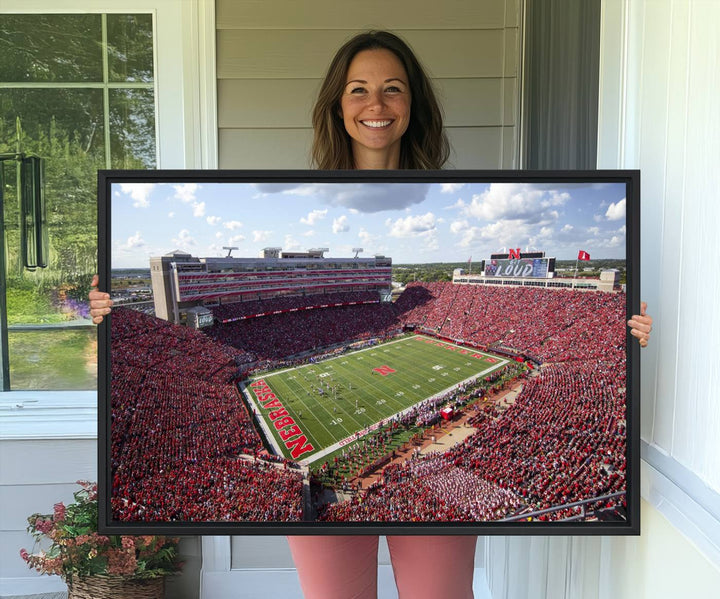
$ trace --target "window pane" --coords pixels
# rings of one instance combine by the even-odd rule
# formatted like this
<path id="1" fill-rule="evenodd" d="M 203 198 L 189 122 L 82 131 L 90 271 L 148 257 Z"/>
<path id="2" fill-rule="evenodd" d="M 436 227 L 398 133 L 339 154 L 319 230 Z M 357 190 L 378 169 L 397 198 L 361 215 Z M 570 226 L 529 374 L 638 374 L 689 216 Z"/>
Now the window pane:
<path id="1" fill-rule="evenodd" d="M 108 166 L 106 156 L 109 149 L 113 167 L 151 168 L 155 166 L 155 134 L 154 93 L 152 89 L 109 89 L 109 107 L 102 84 L 102 20 L 100 15 L 3 15 L 0 19 L 0 48 L 8 51 L 8 60 L 2 55 L 0 82 L 49 82 L 50 88 L 4 88 L 0 94 L 0 153 L 20 152 L 44 158 L 45 198 L 49 239 L 49 265 L 32 271 L 24 268 L 20 249 L 19 200 L 16 185 L 16 160 L 10 159 L 1 163 L 4 176 L 2 211 L 4 223 L 9 340 L 10 385 L 12 389 L 93 389 L 96 385 L 96 328 L 90 324 L 86 300 L 92 275 L 97 271 L 97 170 Z M 127 81 L 152 81 L 152 21 L 149 15 L 132 16 L 109 15 L 108 26 L 113 42 L 109 58 L 117 72 Z M 65 81 L 93 83 L 93 88 L 62 88 Z M 109 119 L 111 132 L 104 125 Z"/>
<path id="2" fill-rule="evenodd" d="M 96 365 L 97 339 L 96 327 L 90 326 L 84 329 L 51 329 L 44 331 L 27 331 L 15 332 L 11 330 L 9 334 L 9 349 L 11 357 L 11 381 L 13 390 L 91 390 L 97 387 L 97 369 Z"/>
<path id="3" fill-rule="evenodd" d="M 30 15 L 13 15 L 3 14 L 0 19 L 0 81 L 9 82 L 101 82 L 103 78 L 102 60 L 101 15 Z"/>
<path id="4" fill-rule="evenodd" d="M 20 147 L 23 152 L 40 156 L 45 159 L 45 194 L 50 255 L 48 268 L 31 271 L 24 269 L 21 261 L 17 190 L 15 184 L 16 161 L 4 161 L 5 184 L 3 206 L 5 227 L 10 375 L 12 389 L 92 389 L 96 383 L 95 362 L 95 330 L 64 330 L 67 324 L 87 317 L 86 299 L 91 275 L 96 269 L 96 170 L 104 167 L 103 116 L 102 90 L 56 89 L 4 90 L 0 104 L 0 152 L 15 151 L 17 137 L 16 122 L 19 117 L 21 127 Z M 17 330 L 18 325 L 60 326 L 60 330 L 35 331 Z"/>
<path id="5" fill-rule="evenodd" d="M 112 168 L 124 169 L 155 168 L 156 161 L 154 99 L 154 94 L 153 90 L 137 89 L 129 90 L 110 90 L 110 120 L 111 158 Z"/>
<path id="6" fill-rule="evenodd" d="M 69 145 L 77 151 L 100 161 L 104 160 L 104 134 L 103 97 L 101 89 L 55 88 L 51 89 L 3 89 L 0 98 L 0 151 L 14 151 L 16 147 L 16 119 L 19 117 L 24 136 L 22 150 L 35 153 L 45 158 L 58 153 L 65 155 L 57 145 Z"/>
<path id="7" fill-rule="evenodd" d="M 109 80 L 113 82 L 153 82 L 153 47 L 152 14 L 142 15 L 107 15 Z"/>
<path id="8" fill-rule="evenodd" d="M 0 152 L 14 152 L 17 141 L 16 121 L 19 117 L 21 129 L 20 150 L 26 153 L 37 155 L 45 159 L 45 193 L 50 249 L 50 263 L 48 268 L 34 272 L 25 271 L 21 265 L 18 219 L 18 203 L 15 185 L 15 161 L 5 161 L 6 181 L 4 211 L 7 254 L 7 276 L 12 281 L 31 281 L 52 295 L 51 287 L 58 284 L 73 285 L 84 271 L 95 269 L 96 239 L 96 170 L 104 167 L 104 148 L 103 103 L 101 90 L 56 89 L 34 90 L 6 89 L 0 102 Z M 12 323 L 33 323 L 48 322 L 49 315 L 43 316 L 29 307 L 19 313 L 9 308 L 8 320 Z M 51 303 L 62 309 L 55 296 Z M 20 304 L 13 304 L 18 311 L 24 307 Z"/>

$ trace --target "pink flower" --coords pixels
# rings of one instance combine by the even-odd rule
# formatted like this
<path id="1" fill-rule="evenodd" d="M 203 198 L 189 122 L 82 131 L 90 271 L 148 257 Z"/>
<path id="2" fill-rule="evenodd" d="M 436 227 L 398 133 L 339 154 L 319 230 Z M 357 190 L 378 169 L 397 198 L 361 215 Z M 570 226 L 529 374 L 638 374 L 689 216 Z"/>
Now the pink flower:
<path id="1" fill-rule="evenodd" d="M 134 553 L 121 549 L 113 549 L 108 549 L 108 574 L 115 575 L 130 575 L 134 573 L 137 565 L 137 562 Z"/>
<path id="2" fill-rule="evenodd" d="M 66 511 L 66 506 L 61 502 L 54 505 L 54 520 L 57 522 L 61 521 L 65 519 Z"/>
<path id="3" fill-rule="evenodd" d="M 20 551 L 20 555 L 22 559 L 26 562 L 28 562 L 30 557 L 29 554 L 26 549 L 22 548 Z"/>
<path id="4" fill-rule="evenodd" d="M 123 536 L 121 539 L 121 543 L 123 548 L 128 549 L 134 549 L 135 547 L 135 542 L 133 538 L 127 536 Z"/>
<path id="5" fill-rule="evenodd" d="M 35 523 L 35 528 L 43 534 L 48 534 L 53 527 L 53 522 L 50 520 L 45 520 L 38 518 Z"/>

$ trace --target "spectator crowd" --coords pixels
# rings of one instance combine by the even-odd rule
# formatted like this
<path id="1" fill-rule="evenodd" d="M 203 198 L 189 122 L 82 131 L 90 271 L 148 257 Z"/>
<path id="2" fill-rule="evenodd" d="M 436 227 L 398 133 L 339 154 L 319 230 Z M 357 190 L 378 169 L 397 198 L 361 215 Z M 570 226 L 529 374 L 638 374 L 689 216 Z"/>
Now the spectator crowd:
<path id="1" fill-rule="evenodd" d="M 264 367 L 287 362 L 297 355 L 322 353 L 339 344 L 390 337 L 409 327 L 492 351 L 493 347 L 532 357 L 543 365 L 524 384 L 514 403 L 504 411 L 493 410 L 474 419 L 475 433 L 448 451 L 385 468 L 384 479 L 353 499 L 321 509 L 320 520 L 337 521 L 493 520 L 523 511 L 538 510 L 626 490 L 625 294 L 558 289 L 455 285 L 449 283 L 410 283 L 394 304 L 375 303 L 367 292 L 279 298 L 212 307 L 219 323 L 201 333 L 125 309 L 114 310 L 111 323 L 112 421 L 111 437 L 112 505 L 115 517 L 122 520 L 300 520 L 302 477 L 294 470 L 260 463 L 254 459 L 264 448 L 234 383 L 247 365 L 262 363 Z M 416 425 L 432 425 L 442 401 L 433 399 L 406 413 Z M 560 519 L 577 514 L 577 509 L 563 509 L 538 519 Z M 623 496 L 596 506 L 623 508 Z"/>

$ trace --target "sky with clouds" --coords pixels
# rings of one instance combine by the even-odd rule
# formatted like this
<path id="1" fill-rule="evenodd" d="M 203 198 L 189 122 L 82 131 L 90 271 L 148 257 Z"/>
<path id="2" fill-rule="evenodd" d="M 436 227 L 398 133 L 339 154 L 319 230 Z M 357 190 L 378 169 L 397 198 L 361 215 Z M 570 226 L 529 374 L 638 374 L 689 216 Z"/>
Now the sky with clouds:
<path id="1" fill-rule="evenodd" d="M 158 256 L 179 249 L 200 257 L 227 255 L 222 246 L 236 246 L 233 257 L 256 257 L 265 246 L 297 251 L 320 247 L 329 249 L 325 257 L 350 257 L 354 248 L 364 248 L 360 256 L 387 255 L 396 263 L 456 262 L 478 261 L 509 248 L 546 252 L 546 256 L 573 261 L 581 249 L 594 258 L 625 258 L 626 204 L 624 183 L 567 184 L 505 183 L 433 183 L 347 182 L 333 183 L 112 183 L 111 268 L 148 268 L 150 256 Z"/>

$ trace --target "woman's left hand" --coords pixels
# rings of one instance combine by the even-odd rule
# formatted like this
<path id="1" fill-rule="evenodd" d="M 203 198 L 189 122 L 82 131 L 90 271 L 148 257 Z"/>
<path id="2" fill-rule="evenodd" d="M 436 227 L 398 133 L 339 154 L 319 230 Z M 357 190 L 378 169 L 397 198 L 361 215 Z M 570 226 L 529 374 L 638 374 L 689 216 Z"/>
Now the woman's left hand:
<path id="1" fill-rule="evenodd" d="M 631 334 L 637 338 L 638 338 L 641 347 L 646 347 L 648 343 L 653 321 L 652 317 L 646 314 L 647 305 L 646 302 L 641 302 L 641 310 L 639 315 L 633 315 L 627 323 L 631 330 Z"/>

